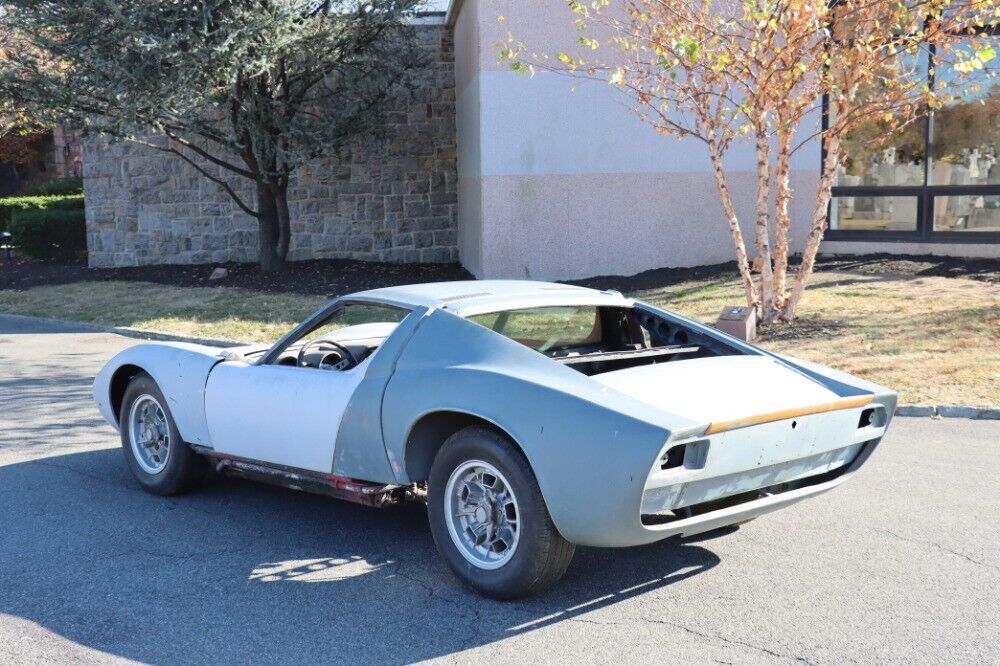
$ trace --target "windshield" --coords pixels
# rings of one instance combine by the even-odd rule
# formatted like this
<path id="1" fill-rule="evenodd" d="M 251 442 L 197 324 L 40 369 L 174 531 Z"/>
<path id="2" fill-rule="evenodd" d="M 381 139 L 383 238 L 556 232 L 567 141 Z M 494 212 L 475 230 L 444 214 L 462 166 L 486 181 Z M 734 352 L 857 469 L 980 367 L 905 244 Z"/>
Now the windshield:
<path id="1" fill-rule="evenodd" d="M 370 355 L 383 339 L 389 335 L 396 325 L 409 315 L 411 311 L 399 307 L 367 302 L 340 302 L 335 305 L 326 305 L 276 343 L 259 362 L 293 365 L 298 350 L 320 340 L 350 340 L 367 341 L 363 356 Z"/>
<path id="2" fill-rule="evenodd" d="M 348 303 L 337 311 L 322 324 L 303 335 L 300 342 L 310 342 L 314 340 L 330 338 L 334 333 L 350 327 L 364 327 L 356 330 L 363 331 L 390 330 L 408 315 L 410 311 L 391 306 L 367 303 Z M 377 324 L 387 325 L 379 328 Z"/>

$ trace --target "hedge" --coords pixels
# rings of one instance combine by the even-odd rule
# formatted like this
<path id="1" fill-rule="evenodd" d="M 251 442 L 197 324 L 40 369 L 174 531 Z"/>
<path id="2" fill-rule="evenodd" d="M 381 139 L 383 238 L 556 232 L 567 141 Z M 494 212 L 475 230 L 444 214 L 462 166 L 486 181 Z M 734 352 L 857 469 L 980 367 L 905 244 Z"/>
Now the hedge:
<path id="1" fill-rule="evenodd" d="M 83 212 L 84 206 L 84 199 L 82 194 L 75 194 L 71 195 L 21 196 L 0 198 L 0 231 L 9 230 L 13 214 L 18 211 L 40 210 L 44 211 L 67 210 Z"/>
<path id="2" fill-rule="evenodd" d="M 83 183 L 82 178 L 61 178 L 63 179 L 53 180 L 26 188 L 22 193 L 22 196 L 41 196 L 64 195 L 78 195 L 83 193 Z"/>
<path id="3" fill-rule="evenodd" d="M 56 209 L 23 209 L 14 211 L 10 225 L 13 241 L 22 254 L 38 259 L 76 260 L 86 255 L 87 249 L 84 210 L 81 208 L 76 210 Z"/>

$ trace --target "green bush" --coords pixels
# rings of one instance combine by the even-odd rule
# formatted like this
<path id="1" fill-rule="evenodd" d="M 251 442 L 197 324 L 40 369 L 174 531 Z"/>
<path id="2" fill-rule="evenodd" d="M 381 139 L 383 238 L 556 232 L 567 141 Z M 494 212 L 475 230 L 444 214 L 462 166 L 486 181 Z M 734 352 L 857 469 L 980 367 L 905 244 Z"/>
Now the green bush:
<path id="1" fill-rule="evenodd" d="M 39 184 L 25 189 L 21 196 L 42 196 L 65 195 L 79 195 L 83 193 L 83 182 L 82 178 L 64 178 Z"/>
<path id="2" fill-rule="evenodd" d="M 86 255 L 86 228 L 83 208 L 76 210 L 52 209 L 31 209 L 14 211 L 10 225 L 13 243 L 24 255 L 38 259 L 77 260 Z"/>
<path id="3" fill-rule="evenodd" d="M 72 195 L 22 196 L 0 198 L 0 231 L 9 230 L 13 213 L 18 211 L 39 210 L 70 210 L 83 211 L 84 205 L 84 199 L 82 193 Z"/>

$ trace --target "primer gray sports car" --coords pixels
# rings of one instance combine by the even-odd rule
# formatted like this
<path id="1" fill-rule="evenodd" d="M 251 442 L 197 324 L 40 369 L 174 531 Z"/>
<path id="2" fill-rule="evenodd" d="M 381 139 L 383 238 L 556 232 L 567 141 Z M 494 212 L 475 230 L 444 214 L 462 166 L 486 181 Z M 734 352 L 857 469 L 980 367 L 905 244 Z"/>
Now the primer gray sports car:
<path id="1" fill-rule="evenodd" d="M 633 546 L 739 523 L 834 488 L 862 465 L 882 439 L 896 404 L 895 392 L 838 371 L 770 353 L 675 314 L 612 292 L 538 282 L 476 281 L 420 285 L 366 291 L 334 300 L 272 346 L 229 349 L 174 343 L 139 344 L 112 358 L 96 378 L 93 394 L 105 419 L 119 429 L 126 460 L 141 485 L 153 493 L 172 494 L 195 486 L 210 469 L 379 506 L 425 498 L 432 532 L 441 554 L 458 577 L 484 594 L 507 598 L 535 593 L 560 579 L 576 546 Z"/>

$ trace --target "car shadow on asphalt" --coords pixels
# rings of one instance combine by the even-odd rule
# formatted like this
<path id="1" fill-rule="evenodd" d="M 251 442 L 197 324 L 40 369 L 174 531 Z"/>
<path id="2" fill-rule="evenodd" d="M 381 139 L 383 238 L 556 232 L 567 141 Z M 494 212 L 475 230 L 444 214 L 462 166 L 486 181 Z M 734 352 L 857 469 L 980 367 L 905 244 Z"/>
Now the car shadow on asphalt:
<path id="1" fill-rule="evenodd" d="M 569 621 L 603 622 L 601 610 L 697 576 L 719 564 L 719 558 L 704 545 L 706 540 L 729 532 L 629 549 L 579 548 L 566 576 L 550 592 L 509 603 L 486 599 L 460 585 L 438 557 L 421 505 L 376 509 L 238 480 L 216 479 L 202 490 L 170 499 L 144 494 L 128 474 L 119 448 L 49 457 L 0 467 L 0 613 L 23 618 L 73 642 L 110 655 L 152 663 L 262 663 L 365 660 L 380 663 L 404 663 L 449 655 Z"/>

